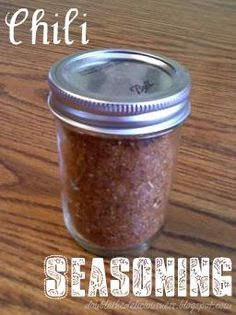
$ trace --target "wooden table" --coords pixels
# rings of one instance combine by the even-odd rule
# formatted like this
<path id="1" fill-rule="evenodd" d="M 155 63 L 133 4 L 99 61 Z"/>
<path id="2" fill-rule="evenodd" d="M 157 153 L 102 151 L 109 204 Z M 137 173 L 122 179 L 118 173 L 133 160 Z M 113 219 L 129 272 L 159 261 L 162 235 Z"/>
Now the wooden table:
<path id="1" fill-rule="evenodd" d="M 0 59 L 1 126 L 0 153 L 0 232 L 0 311 L 1 315 L 16 314 L 50 315 L 93 314 L 99 312 L 86 307 L 90 300 L 100 303 L 103 298 L 73 298 L 69 296 L 62 300 L 51 300 L 44 296 L 43 287 L 44 276 L 43 263 L 46 255 L 61 254 L 67 257 L 85 257 L 87 261 L 85 271 L 89 274 L 92 255 L 78 247 L 69 235 L 64 225 L 61 211 L 56 140 L 54 120 L 46 105 L 47 88 L 47 72 L 52 63 L 65 55 L 92 48 L 126 47 L 157 52 L 173 58 L 186 65 L 191 72 L 193 84 L 192 97 L 192 116 L 183 127 L 182 140 L 178 161 L 176 177 L 168 210 L 167 223 L 161 236 L 154 243 L 152 248 L 146 253 L 146 257 L 230 257 L 233 262 L 233 281 L 235 285 L 236 241 L 235 187 L 236 167 L 235 158 L 236 139 L 235 135 L 236 67 L 235 53 L 236 5 L 235 0 L 192 0 L 170 0 L 166 1 L 146 0 L 51 1 L 47 0 L 33 1 L 20 1 L 0 1 L 1 14 Z M 80 10 L 80 19 L 71 27 L 71 36 L 75 41 L 73 45 L 42 45 L 42 36 L 38 36 L 36 45 L 32 47 L 30 29 L 31 25 L 30 18 L 16 30 L 16 39 L 22 41 L 21 45 L 15 46 L 9 43 L 8 29 L 4 22 L 5 14 L 24 7 L 28 8 L 31 16 L 34 9 L 42 8 L 46 11 L 45 20 L 52 24 L 56 22 L 55 13 L 59 13 L 60 28 L 62 28 L 64 15 L 72 6 Z M 171 302 L 178 306 L 183 300 L 200 306 L 206 303 L 229 303 L 228 310 L 215 309 L 196 311 L 192 314 L 234 314 L 236 301 L 231 297 L 217 298 L 213 296 L 206 298 L 157 298 L 153 295 L 148 298 L 136 298 L 131 294 L 118 300 L 127 303 L 131 301 L 159 303 L 167 310 L 112 309 L 100 310 L 100 314 L 187 314 L 190 310 L 167 309 Z M 87 13 L 89 44 L 83 47 L 80 42 L 80 25 L 83 21 L 82 13 Z M 109 297 L 110 302 L 118 299 Z"/>

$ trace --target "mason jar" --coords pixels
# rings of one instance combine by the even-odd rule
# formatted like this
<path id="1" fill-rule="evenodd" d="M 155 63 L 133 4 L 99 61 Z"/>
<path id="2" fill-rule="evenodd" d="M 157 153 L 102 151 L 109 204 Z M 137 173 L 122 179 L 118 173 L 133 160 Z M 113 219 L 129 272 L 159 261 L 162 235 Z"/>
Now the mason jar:
<path id="1" fill-rule="evenodd" d="M 171 187 L 181 126 L 190 113 L 190 77 L 188 71 L 180 64 L 168 58 L 139 51 L 116 49 L 107 49 L 82 53 L 66 57 L 53 65 L 49 73 L 49 81 L 50 91 L 48 101 L 49 107 L 56 118 L 62 197 L 62 206 L 65 224 L 72 237 L 84 248 L 98 255 L 111 256 L 126 254 L 135 254 L 148 248 L 163 226 Z"/>

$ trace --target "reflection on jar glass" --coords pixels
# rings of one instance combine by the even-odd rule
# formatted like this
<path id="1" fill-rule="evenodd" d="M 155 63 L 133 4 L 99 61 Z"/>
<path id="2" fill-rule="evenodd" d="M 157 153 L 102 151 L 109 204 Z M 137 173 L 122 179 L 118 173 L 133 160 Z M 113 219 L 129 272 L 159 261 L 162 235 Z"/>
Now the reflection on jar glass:
<path id="1" fill-rule="evenodd" d="M 94 51 L 68 57 L 53 65 L 49 74 L 50 93 L 49 98 L 49 106 L 56 118 L 57 126 L 60 172 L 62 184 L 62 201 L 65 223 L 70 233 L 81 246 L 99 255 L 110 256 L 124 254 L 133 254 L 148 248 L 152 239 L 159 233 L 164 222 L 168 199 L 171 187 L 181 125 L 190 113 L 189 93 L 190 89 L 190 78 L 185 68 L 173 61 L 165 58 L 135 51 L 123 50 L 106 50 L 102 51 Z"/>

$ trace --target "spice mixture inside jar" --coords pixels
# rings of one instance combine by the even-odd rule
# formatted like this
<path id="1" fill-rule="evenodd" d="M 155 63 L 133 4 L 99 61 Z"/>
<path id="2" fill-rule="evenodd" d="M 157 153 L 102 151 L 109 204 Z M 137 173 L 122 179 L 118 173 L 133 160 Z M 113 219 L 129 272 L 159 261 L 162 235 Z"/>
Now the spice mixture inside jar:
<path id="1" fill-rule="evenodd" d="M 102 51 L 93 51 L 68 57 L 61 60 L 52 67 L 49 74 L 50 93 L 49 98 L 49 106 L 57 120 L 59 158 L 62 187 L 62 201 L 65 223 L 69 231 L 81 246 L 97 254 L 108 255 L 135 253 L 148 247 L 163 225 L 171 186 L 181 125 L 190 113 L 189 93 L 190 89 L 190 79 L 187 70 L 182 66 L 167 58 L 130 50 L 104 50 Z"/>

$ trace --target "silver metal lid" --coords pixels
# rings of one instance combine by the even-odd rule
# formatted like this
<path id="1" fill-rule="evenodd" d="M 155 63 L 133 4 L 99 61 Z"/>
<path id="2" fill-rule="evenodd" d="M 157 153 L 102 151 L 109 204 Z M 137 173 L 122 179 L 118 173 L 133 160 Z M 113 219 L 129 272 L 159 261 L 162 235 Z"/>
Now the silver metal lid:
<path id="1" fill-rule="evenodd" d="M 49 71 L 49 81 L 50 91 L 48 103 L 51 110 L 58 118 L 71 125 L 91 133 L 100 133 L 114 135 L 144 135 L 169 130 L 182 123 L 190 113 L 189 95 L 191 86 L 189 73 L 184 67 L 174 61 L 164 57 L 138 51 L 117 49 L 108 49 L 88 52 L 69 56 L 55 63 Z"/>

